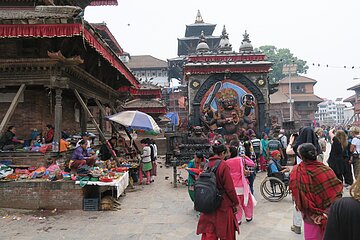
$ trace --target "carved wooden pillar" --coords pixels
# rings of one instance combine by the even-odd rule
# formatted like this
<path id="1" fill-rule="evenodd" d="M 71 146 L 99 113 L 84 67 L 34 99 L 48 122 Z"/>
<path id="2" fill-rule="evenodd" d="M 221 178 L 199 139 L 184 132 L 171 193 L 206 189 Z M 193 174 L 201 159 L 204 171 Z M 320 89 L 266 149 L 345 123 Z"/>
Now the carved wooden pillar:
<path id="1" fill-rule="evenodd" d="M 53 140 L 54 142 L 52 151 L 55 152 L 59 152 L 60 150 L 59 148 L 61 136 L 62 126 L 61 127 L 62 119 L 62 89 L 56 89 L 55 92 L 56 92 L 55 99 L 55 121 L 54 119 L 55 125 L 54 138 Z"/>

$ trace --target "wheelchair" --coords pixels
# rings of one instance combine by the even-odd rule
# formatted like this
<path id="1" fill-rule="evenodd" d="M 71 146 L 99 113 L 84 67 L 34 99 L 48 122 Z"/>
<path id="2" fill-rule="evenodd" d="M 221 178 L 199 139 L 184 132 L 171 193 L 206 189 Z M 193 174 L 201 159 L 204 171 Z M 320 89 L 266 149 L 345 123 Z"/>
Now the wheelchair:
<path id="1" fill-rule="evenodd" d="M 262 196 L 267 200 L 271 202 L 278 202 L 280 201 L 287 196 L 290 192 L 289 187 L 288 189 L 289 180 L 284 178 L 284 175 L 279 173 L 275 173 L 267 177 L 261 182 L 260 187 L 260 191 Z"/>

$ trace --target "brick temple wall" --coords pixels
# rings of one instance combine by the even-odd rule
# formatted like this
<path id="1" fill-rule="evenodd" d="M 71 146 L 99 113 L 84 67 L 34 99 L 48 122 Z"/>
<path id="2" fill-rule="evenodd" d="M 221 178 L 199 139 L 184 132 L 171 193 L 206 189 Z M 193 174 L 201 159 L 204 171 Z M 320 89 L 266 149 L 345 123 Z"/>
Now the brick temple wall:
<path id="1" fill-rule="evenodd" d="M 73 210 L 81 210 L 83 207 L 83 202 L 84 190 L 79 185 L 75 185 L 74 181 L 58 181 L 54 182 L 37 180 L 24 182 L 20 181 L 6 182 L 0 182 L 0 208 L 5 208 L 28 209 L 32 210 L 41 209 L 50 209 Z"/>
<path id="2" fill-rule="evenodd" d="M 34 88 L 32 89 L 25 89 L 23 98 L 24 102 L 19 102 L 14 112 L 14 113 L 7 126 L 14 125 L 17 129 L 17 134 L 19 138 L 28 139 L 32 129 L 37 128 L 40 132 L 48 124 L 54 125 L 55 94 L 49 95 L 49 91 L 44 88 Z M 80 131 L 80 123 L 75 120 L 75 106 L 80 107 L 74 95 L 63 90 L 63 97 L 62 101 L 63 107 L 63 114 L 62 129 L 65 130 Z M 4 117 L 11 103 L 9 102 L 0 102 L 0 120 Z M 9 92 L 8 88 L 0 90 L 0 94 L 2 93 Z M 16 93 L 17 89 L 16 89 L 9 90 Z"/>

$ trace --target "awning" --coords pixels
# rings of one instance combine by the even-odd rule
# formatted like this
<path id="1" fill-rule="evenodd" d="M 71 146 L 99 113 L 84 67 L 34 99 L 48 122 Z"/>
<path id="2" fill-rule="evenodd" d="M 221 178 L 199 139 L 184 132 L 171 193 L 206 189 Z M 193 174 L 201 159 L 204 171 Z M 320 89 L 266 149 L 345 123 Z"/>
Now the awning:
<path id="1" fill-rule="evenodd" d="M 118 5 L 118 4 L 117 0 L 95 0 L 91 2 L 90 5 L 91 6 L 101 6 L 114 5 Z"/>
<path id="2" fill-rule="evenodd" d="M 79 36 L 82 32 L 82 24 L 13 24 L 8 25 L 0 25 L 0 38 L 7 38 L 30 37 L 68 37 Z"/>
<path id="3" fill-rule="evenodd" d="M 68 37 L 79 36 L 83 35 L 86 41 L 115 68 L 131 83 L 134 87 L 139 88 L 138 82 L 134 76 L 129 70 L 113 52 L 109 49 L 105 48 L 93 34 L 81 24 L 10 24 L 8 25 L 0 25 L 0 38 L 8 38 L 31 37 L 41 38 L 64 37 Z"/>

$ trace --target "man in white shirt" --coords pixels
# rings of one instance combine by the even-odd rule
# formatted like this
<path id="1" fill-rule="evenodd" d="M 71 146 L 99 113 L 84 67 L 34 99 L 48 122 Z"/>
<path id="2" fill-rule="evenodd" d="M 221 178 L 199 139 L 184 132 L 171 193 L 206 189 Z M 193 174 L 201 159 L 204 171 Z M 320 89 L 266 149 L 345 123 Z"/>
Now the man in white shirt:
<path id="1" fill-rule="evenodd" d="M 288 148 L 287 147 L 287 138 L 285 134 L 285 130 L 283 129 L 281 129 L 279 133 L 279 141 L 281 141 L 283 148 L 284 149 Z"/>
<path id="2" fill-rule="evenodd" d="M 157 146 L 154 139 L 149 139 L 151 151 L 152 170 L 151 171 L 151 182 L 154 182 L 155 178 L 156 175 L 157 177 L 157 166 L 156 162 L 157 156 Z"/>
<path id="3" fill-rule="evenodd" d="M 90 134 L 86 132 L 85 132 L 81 134 L 82 139 L 80 139 L 77 143 L 75 148 L 77 148 L 77 147 L 81 145 L 79 144 L 81 140 L 83 140 L 87 142 L 86 149 L 89 149 L 91 147 L 90 142 Z"/>

